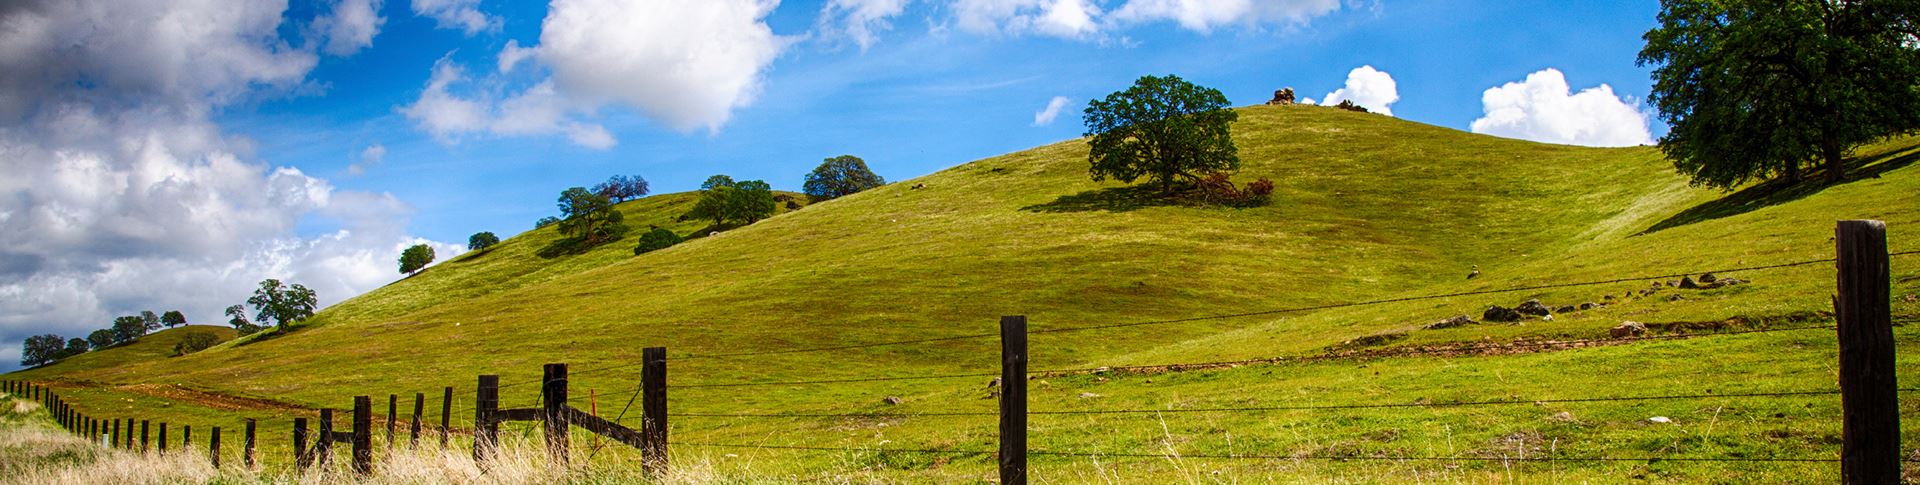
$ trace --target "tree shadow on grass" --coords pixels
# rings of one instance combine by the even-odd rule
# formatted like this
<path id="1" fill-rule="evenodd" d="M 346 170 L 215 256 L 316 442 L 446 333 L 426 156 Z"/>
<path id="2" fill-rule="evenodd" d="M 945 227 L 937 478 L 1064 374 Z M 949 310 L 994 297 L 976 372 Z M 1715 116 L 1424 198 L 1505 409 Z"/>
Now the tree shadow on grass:
<path id="1" fill-rule="evenodd" d="M 1110 212 L 1125 212 L 1152 207 L 1183 205 L 1182 199 L 1175 197 L 1167 197 L 1156 187 L 1142 185 L 1092 190 L 1070 195 L 1064 195 L 1051 202 L 1023 207 L 1022 210 L 1031 212 L 1058 213 L 1105 211 Z"/>
<path id="2" fill-rule="evenodd" d="M 1795 183 L 1790 183 L 1781 178 L 1754 185 L 1709 202 L 1693 207 L 1662 220 L 1636 235 L 1645 235 L 1676 227 L 1738 215 L 1764 208 L 1801 199 L 1835 186 L 1867 179 L 1878 178 L 1883 174 L 1906 167 L 1920 160 L 1920 144 L 1871 157 L 1856 158 L 1847 162 L 1847 179 L 1838 184 L 1827 184 L 1823 174 L 1815 174 Z"/>

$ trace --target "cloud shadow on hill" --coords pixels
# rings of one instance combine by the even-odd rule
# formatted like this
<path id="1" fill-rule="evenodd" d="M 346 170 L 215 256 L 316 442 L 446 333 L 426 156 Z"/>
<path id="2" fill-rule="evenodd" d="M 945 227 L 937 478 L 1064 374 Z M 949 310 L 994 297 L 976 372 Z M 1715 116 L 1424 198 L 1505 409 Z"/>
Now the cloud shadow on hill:
<path id="1" fill-rule="evenodd" d="M 1069 195 L 1063 195 L 1051 202 L 1023 207 L 1022 210 L 1031 212 L 1060 213 L 1104 211 L 1109 212 L 1126 212 L 1149 207 L 1171 206 L 1183 204 L 1179 198 L 1164 196 L 1157 187 L 1142 185 L 1091 190 Z"/>
<path id="2" fill-rule="evenodd" d="M 1813 174 L 1796 183 L 1789 183 L 1782 179 L 1771 180 L 1734 192 L 1723 197 L 1688 209 L 1660 221 L 1636 235 L 1645 235 L 1677 227 L 1743 214 L 1764 208 L 1801 199 L 1833 187 L 1862 180 L 1877 178 L 1884 174 L 1910 165 L 1920 160 L 1920 145 L 1871 157 L 1856 158 L 1847 162 L 1847 179 L 1837 184 L 1827 184 L 1822 173 Z"/>

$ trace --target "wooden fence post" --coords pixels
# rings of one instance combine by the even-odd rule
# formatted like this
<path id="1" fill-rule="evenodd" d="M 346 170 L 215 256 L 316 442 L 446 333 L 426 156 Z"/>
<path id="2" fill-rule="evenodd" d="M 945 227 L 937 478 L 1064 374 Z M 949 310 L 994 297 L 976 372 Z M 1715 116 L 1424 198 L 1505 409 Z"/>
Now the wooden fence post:
<path id="1" fill-rule="evenodd" d="M 371 401 L 369 396 L 356 396 L 353 413 L 353 430 L 351 438 L 352 456 L 352 470 L 362 476 L 370 474 L 372 458 L 372 445 L 371 441 L 373 430 Z"/>
<path id="2" fill-rule="evenodd" d="M 256 422 L 255 418 L 246 418 L 243 439 L 243 466 L 250 471 L 254 468 L 254 462 Z"/>
<path id="3" fill-rule="evenodd" d="M 1025 316 L 1002 316 L 1001 324 L 1003 371 L 1001 376 L 999 472 L 1001 485 L 1022 485 L 1027 483 L 1027 382 L 1026 375 L 1028 359 L 1027 324 Z"/>
<path id="4" fill-rule="evenodd" d="M 450 428 L 450 416 L 453 397 L 453 387 L 448 386 L 444 388 L 443 405 L 441 414 L 440 433 L 440 445 L 443 450 L 449 448 Z"/>
<path id="5" fill-rule="evenodd" d="M 332 454 L 331 450 L 333 441 L 333 410 L 329 408 L 322 408 L 317 426 L 316 441 L 311 459 L 311 464 L 318 466 L 324 470 L 330 463 Z"/>
<path id="6" fill-rule="evenodd" d="M 112 438 L 110 443 L 114 448 L 119 448 L 124 446 L 125 440 L 121 435 L 120 419 L 116 418 L 112 420 L 111 432 Z"/>
<path id="7" fill-rule="evenodd" d="M 164 422 L 159 423 L 158 432 L 157 451 L 161 454 L 165 454 L 167 450 L 168 438 L 168 424 Z"/>
<path id="8" fill-rule="evenodd" d="M 397 394 L 390 393 L 389 398 L 389 404 L 386 422 L 386 447 L 390 453 L 394 443 L 395 425 L 395 418 L 397 414 Z"/>
<path id="9" fill-rule="evenodd" d="M 1895 484 L 1900 483 L 1899 420 L 1894 341 L 1891 328 L 1890 271 L 1884 222 L 1871 220 L 1845 220 L 1837 222 L 1836 233 L 1837 295 L 1834 300 L 1839 344 L 1839 378 L 1843 410 L 1843 441 L 1841 457 L 1841 479 L 1845 484 Z"/>
<path id="10" fill-rule="evenodd" d="M 149 451 L 149 432 L 150 426 L 148 420 L 140 420 L 140 452 L 144 454 Z"/>
<path id="11" fill-rule="evenodd" d="M 220 432 L 221 428 L 218 426 L 213 426 L 210 431 L 208 450 L 208 454 L 211 464 L 214 469 L 218 470 L 220 466 Z"/>
<path id="12" fill-rule="evenodd" d="M 191 425 L 183 425 L 182 430 L 182 437 L 180 449 L 181 451 L 185 451 L 190 448 L 191 436 Z"/>
<path id="13" fill-rule="evenodd" d="M 483 467 L 493 453 L 497 438 L 498 425 L 493 416 L 498 404 L 498 375 L 481 375 L 478 379 L 476 390 L 474 437 L 474 459 L 477 464 Z"/>
<path id="14" fill-rule="evenodd" d="M 543 418 L 546 442 L 551 461 L 564 467 L 568 462 L 569 421 L 564 411 L 567 405 L 568 394 L 567 365 L 563 363 L 548 363 L 543 368 L 542 390 Z"/>
<path id="15" fill-rule="evenodd" d="M 307 446 L 308 430 L 306 417 L 298 417 L 294 419 L 293 438 L 292 436 L 297 469 L 304 470 L 311 465 L 309 450 Z"/>
<path id="16" fill-rule="evenodd" d="M 667 441 L 668 437 L 667 378 L 666 347 L 649 347 L 643 349 L 641 378 L 643 399 L 643 417 L 641 429 L 643 444 L 642 448 L 643 470 L 650 475 L 657 476 L 665 471 L 669 465 Z"/>
<path id="17" fill-rule="evenodd" d="M 424 404 L 424 393 L 416 392 L 414 405 L 410 423 L 410 443 L 409 450 L 417 450 L 421 429 L 421 420 Z"/>

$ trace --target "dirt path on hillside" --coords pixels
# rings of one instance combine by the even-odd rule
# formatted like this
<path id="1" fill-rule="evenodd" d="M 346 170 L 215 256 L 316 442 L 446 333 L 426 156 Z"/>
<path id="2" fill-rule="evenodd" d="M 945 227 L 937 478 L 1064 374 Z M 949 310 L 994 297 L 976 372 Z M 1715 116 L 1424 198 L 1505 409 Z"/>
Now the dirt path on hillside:
<path id="1" fill-rule="evenodd" d="M 139 384 L 104 386 L 95 384 L 79 383 L 82 387 L 104 388 L 109 390 L 155 397 L 215 409 L 240 411 L 253 410 L 276 411 L 308 411 L 314 409 L 296 404 L 268 399 L 233 396 L 209 391 L 192 389 L 177 385 L 157 384 Z"/>

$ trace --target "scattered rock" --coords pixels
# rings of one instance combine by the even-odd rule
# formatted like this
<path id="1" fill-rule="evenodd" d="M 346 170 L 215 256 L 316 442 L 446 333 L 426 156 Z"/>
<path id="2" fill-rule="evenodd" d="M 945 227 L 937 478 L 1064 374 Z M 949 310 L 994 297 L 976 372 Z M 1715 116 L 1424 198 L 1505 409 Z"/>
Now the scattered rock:
<path id="1" fill-rule="evenodd" d="M 1578 309 L 1582 311 L 1590 310 L 1601 307 L 1601 305 L 1593 302 L 1586 302 L 1579 305 Z M 1609 295 L 1607 299 L 1611 299 L 1611 295 Z"/>
<path id="2" fill-rule="evenodd" d="M 1920 294 L 1912 294 L 1904 296 L 1902 300 L 1905 302 L 1910 303 L 1920 302 Z"/>
<path id="3" fill-rule="evenodd" d="M 1512 309 L 1507 308 L 1497 305 L 1492 306 L 1483 313 L 1483 320 L 1493 322 L 1516 322 L 1522 319 L 1523 315 Z"/>
<path id="4" fill-rule="evenodd" d="M 1002 378 L 998 377 L 994 377 L 990 382 L 987 387 L 992 388 L 999 387 L 1002 383 Z"/>
<path id="5" fill-rule="evenodd" d="M 1078 395 L 1079 398 L 1084 399 L 1089 399 L 1093 398 L 1102 397 L 1102 395 L 1097 394 L 1089 392 L 1083 392 Z"/>
<path id="6" fill-rule="evenodd" d="M 1696 284 L 1692 278 L 1684 275 L 1677 286 L 1677 287 L 1683 289 L 1701 289 L 1700 285 Z"/>
<path id="7" fill-rule="evenodd" d="M 1266 104 L 1271 105 L 1293 105 L 1296 101 L 1295 94 L 1293 88 L 1287 87 L 1275 91 L 1272 99 Z"/>
<path id="8" fill-rule="evenodd" d="M 1540 316 L 1544 316 L 1553 313 L 1548 307 L 1536 299 L 1531 299 L 1514 308 L 1516 312 L 1527 315 Z"/>
<path id="9" fill-rule="evenodd" d="M 1571 313 L 1581 309 L 1573 305 L 1564 305 L 1553 310 L 1553 313 Z"/>
<path id="10" fill-rule="evenodd" d="M 1097 368 L 1092 371 L 1095 374 L 1102 374 L 1110 372 L 1111 370 L 1109 367 L 1104 366 Z"/>
<path id="11" fill-rule="evenodd" d="M 901 398 L 893 396 L 888 396 L 882 399 L 883 403 L 890 405 L 900 405 L 903 401 Z"/>
<path id="12" fill-rule="evenodd" d="M 925 183 L 917 183 L 909 188 L 911 190 L 918 190 L 926 188 Z"/>
<path id="13" fill-rule="evenodd" d="M 1623 323 L 1609 330 L 1610 337 L 1615 338 L 1636 337 L 1645 335 L 1647 331 L 1647 327 L 1643 324 L 1639 322 L 1629 321 L 1623 321 Z"/>
<path id="14" fill-rule="evenodd" d="M 1550 322 L 1554 320 L 1554 316 L 1550 314 L 1548 315 L 1543 316 L 1540 318 L 1544 321 Z"/>
<path id="15" fill-rule="evenodd" d="M 1562 422 L 1573 422 L 1576 420 L 1570 412 L 1562 411 L 1549 416 L 1547 419 L 1551 421 Z"/>
<path id="16" fill-rule="evenodd" d="M 1705 273 L 1701 275 L 1699 281 L 1702 283 L 1706 283 L 1710 284 L 1715 282 L 1717 279 L 1717 277 L 1711 273 Z"/>
<path id="17" fill-rule="evenodd" d="M 1460 327 L 1469 325 L 1473 325 L 1478 323 L 1470 318 L 1466 315 L 1459 315 L 1427 325 L 1422 328 L 1430 330 Z"/>
<path id="18" fill-rule="evenodd" d="M 1670 418 L 1663 416 L 1656 416 L 1648 418 L 1649 422 L 1666 424 L 1673 422 Z"/>
<path id="19" fill-rule="evenodd" d="M 1603 295 L 1603 301 L 1611 301 L 1615 300 L 1615 296 L 1611 294 L 1605 294 L 1607 295 Z"/>
<path id="20" fill-rule="evenodd" d="M 1668 296 L 1667 300 L 1677 302 L 1686 299 L 1683 295 L 1679 294 L 1673 294 Z"/>
<path id="21" fill-rule="evenodd" d="M 1735 278 L 1723 278 L 1715 282 L 1719 286 L 1730 286 L 1749 283 L 1748 281 Z"/>

